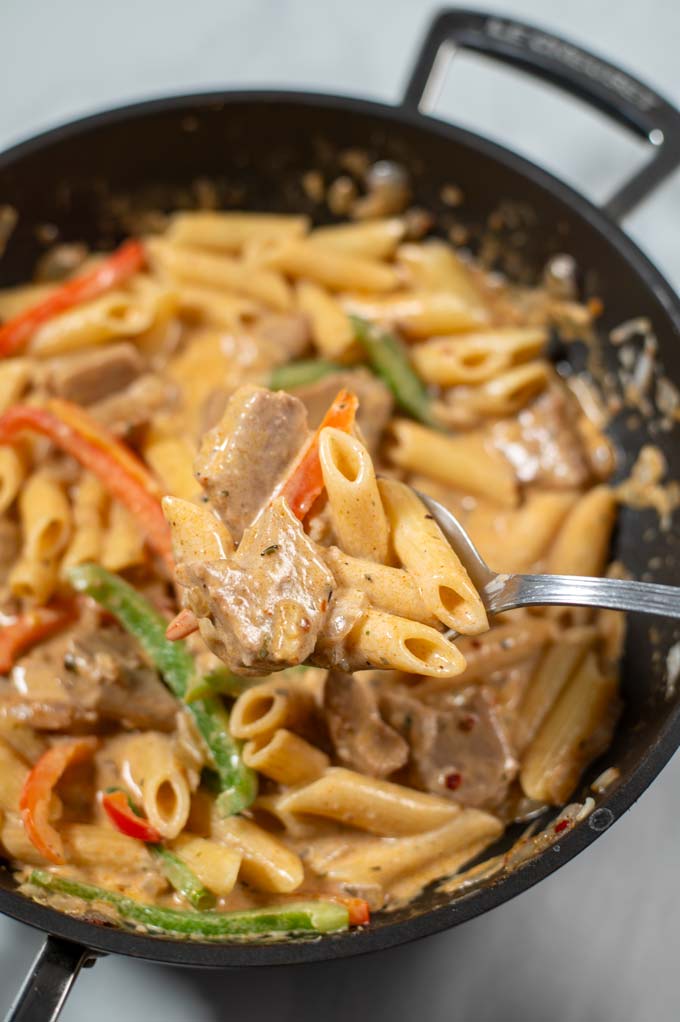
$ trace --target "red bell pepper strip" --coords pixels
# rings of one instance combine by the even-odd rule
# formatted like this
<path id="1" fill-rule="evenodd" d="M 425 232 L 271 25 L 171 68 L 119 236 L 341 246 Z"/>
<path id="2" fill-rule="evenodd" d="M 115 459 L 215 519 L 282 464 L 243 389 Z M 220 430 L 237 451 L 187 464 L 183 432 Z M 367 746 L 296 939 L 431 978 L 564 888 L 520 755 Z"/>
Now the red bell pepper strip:
<path id="1" fill-rule="evenodd" d="M 14 355 L 22 349 L 41 325 L 61 313 L 75 306 L 91 300 L 120 284 L 140 270 L 145 263 L 145 252 L 142 243 L 136 240 L 129 240 L 92 270 L 65 283 L 42 301 L 18 314 L 0 326 L 0 357 Z"/>
<path id="2" fill-rule="evenodd" d="M 124 444 L 112 436 L 81 408 L 68 402 L 55 399 L 49 402 L 47 408 L 25 405 L 15 405 L 0 416 L 0 444 L 11 444 L 23 430 L 30 430 L 46 436 L 98 477 L 110 494 L 126 506 L 140 526 L 150 547 L 162 557 L 170 570 L 174 567 L 171 544 L 170 530 L 161 509 L 159 488 L 147 468 Z"/>
<path id="3" fill-rule="evenodd" d="M 324 485 L 319 453 L 319 439 L 322 430 L 327 427 L 333 427 L 349 433 L 354 423 L 358 406 L 358 397 L 344 388 L 337 395 L 317 430 L 290 475 L 277 494 L 284 497 L 292 511 L 299 520 L 303 521 L 315 501 L 323 491 Z"/>
<path id="4" fill-rule="evenodd" d="M 197 630 L 199 626 L 197 617 L 191 610 L 184 608 L 175 616 L 168 626 L 165 634 L 167 639 L 171 641 L 177 641 L 185 638 Z"/>
<path id="5" fill-rule="evenodd" d="M 25 830 L 32 844 L 44 857 L 55 864 L 64 864 L 63 847 L 60 835 L 49 822 L 48 815 L 51 796 L 54 788 L 69 765 L 86 760 L 92 755 L 98 744 L 96 737 L 72 738 L 53 746 L 38 759 L 25 780 L 20 799 L 20 810 Z"/>
<path id="6" fill-rule="evenodd" d="M 17 659 L 27 648 L 59 631 L 76 618 L 77 612 L 75 604 L 64 602 L 34 609 L 21 614 L 7 624 L 0 626 L 0 674 L 7 674 Z"/>
<path id="7" fill-rule="evenodd" d="M 162 840 L 162 836 L 149 822 L 146 818 L 138 814 L 131 806 L 127 794 L 119 789 L 105 793 L 102 797 L 102 805 L 107 815 L 116 828 L 123 834 L 147 843 L 157 843 Z"/>
<path id="8" fill-rule="evenodd" d="M 350 916 L 348 920 L 350 926 L 368 925 L 370 922 L 370 909 L 367 901 L 361 898 L 337 895 L 323 895 L 325 899 L 334 901 L 346 907 Z"/>

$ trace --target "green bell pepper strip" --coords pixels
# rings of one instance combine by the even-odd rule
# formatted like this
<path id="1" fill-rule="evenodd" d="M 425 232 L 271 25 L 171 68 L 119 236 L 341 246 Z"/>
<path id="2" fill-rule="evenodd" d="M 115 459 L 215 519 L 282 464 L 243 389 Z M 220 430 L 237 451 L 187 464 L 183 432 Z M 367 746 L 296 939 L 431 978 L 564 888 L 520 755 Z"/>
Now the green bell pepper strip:
<path id="1" fill-rule="evenodd" d="M 51 892 L 68 895 L 90 902 L 103 902 L 115 907 L 122 918 L 171 934 L 184 934 L 218 938 L 240 935 L 268 934 L 277 932 L 294 933 L 309 931 L 321 933 L 342 931 L 348 928 L 349 916 L 347 908 L 340 904 L 325 901 L 293 902 L 275 906 L 228 912 L 203 912 L 165 908 L 143 903 L 116 892 L 56 875 L 43 870 L 33 870 L 29 877 L 29 883 Z"/>
<path id="2" fill-rule="evenodd" d="M 292 390 L 305 385 L 313 383 L 322 378 L 335 372 L 342 371 L 343 367 L 326 359 L 305 359 L 279 366 L 272 370 L 269 380 L 269 388 L 273 390 Z"/>
<path id="3" fill-rule="evenodd" d="M 425 386 L 415 372 L 410 363 L 406 349 L 402 342 L 392 333 L 385 331 L 357 316 L 350 316 L 355 335 L 363 349 L 370 365 L 376 374 L 382 378 L 392 392 L 399 407 L 414 418 L 430 426 L 436 425 Z"/>
<path id="4" fill-rule="evenodd" d="M 157 667 L 168 687 L 178 699 L 183 700 L 192 682 L 195 670 L 193 658 L 183 641 L 172 642 L 165 637 L 167 621 L 146 599 L 124 580 L 95 564 L 82 564 L 69 570 L 68 579 L 75 590 L 89 596 L 117 618 L 120 623 L 140 644 L 153 664 Z M 217 799 L 217 809 L 224 816 L 238 813 L 252 804 L 257 795 L 257 774 L 243 763 L 241 756 L 241 744 L 232 738 L 228 728 L 229 716 L 217 697 L 193 702 L 187 706 L 212 756 L 222 789 Z"/>
<path id="5" fill-rule="evenodd" d="M 215 895 L 206 888 L 186 863 L 178 856 L 168 849 L 160 845 L 148 845 L 152 855 L 158 860 L 163 873 L 173 888 L 186 897 L 190 903 L 195 909 L 204 910 L 214 908 L 216 901 Z"/>

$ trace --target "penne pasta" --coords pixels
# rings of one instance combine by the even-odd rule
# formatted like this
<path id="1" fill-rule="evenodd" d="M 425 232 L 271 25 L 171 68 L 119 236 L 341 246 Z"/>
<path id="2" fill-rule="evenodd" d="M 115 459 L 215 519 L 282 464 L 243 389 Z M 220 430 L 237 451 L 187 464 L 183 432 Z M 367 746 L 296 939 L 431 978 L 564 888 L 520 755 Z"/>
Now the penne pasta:
<path id="1" fill-rule="evenodd" d="M 384 260 L 393 256 L 399 242 L 403 239 L 406 228 L 405 222 L 399 218 L 387 218 L 355 223 L 345 223 L 315 228 L 309 236 L 309 242 L 331 247 L 339 251 L 369 259 Z"/>
<path id="2" fill-rule="evenodd" d="M 0 289 L 0 320 L 5 321 L 12 319 L 51 295 L 56 290 L 56 285 L 49 283 L 30 283 L 17 286 Z"/>
<path id="3" fill-rule="evenodd" d="M 240 695 L 233 706 L 230 719 L 230 729 L 233 736 L 240 739 L 252 739 L 262 741 L 270 737 L 281 728 L 296 730 L 308 721 L 313 712 L 313 701 L 311 695 L 302 685 L 282 679 L 276 679 L 253 686 Z"/>
<path id="4" fill-rule="evenodd" d="M 170 847 L 182 859 L 208 890 L 220 897 L 225 897 L 231 893 L 237 881 L 243 857 L 240 850 L 190 833 L 183 833 L 171 842 Z"/>
<path id="5" fill-rule="evenodd" d="M 236 295 L 223 294 L 210 287 L 185 284 L 178 284 L 176 288 L 180 312 L 210 325 L 229 330 L 237 330 L 242 328 L 245 321 L 254 319 L 261 310 L 261 306 L 253 300 Z"/>
<path id="6" fill-rule="evenodd" d="M 524 755 L 521 766 L 520 779 L 524 792 L 531 798 L 556 805 L 563 804 L 572 793 L 585 766 L 604 750 L 609 742 L 619 709 L 617 680 L 613 675 L 603 673 L 599 667 L 595 653 L 589 652 L 547 715 Z"/>
<path id="7" fill-rule="evenodd" d="M 144 563 L 146 559 L 145 544 L 144 536 L 134 518 L 125 506 L 117 502 L 113 502 L 110 507 L 108 524 L 102 538 L 100 558 L 100 562 L 104 567 L 113 572 L 118 572 Z"/>
<path id="8" fill-rule="evenodd" d="M 398 481 L 385 479 L 379 482 L 380 495 L 389 520 L 394 550 L 404 567 L 416 581 L 426 607 L 440 622 L 462 634 L 477 634 L 488 629 L 488 623 L 483 603 L 461 562 L 427 509 L 411 489 Z"/>
<path id="9" fill-rule="evenodd" d="M 105 529 L 105 517 L 108 503 L 106 493 L 99 479 L 87 472 L 76 487 L 73 502 L 73 535 L 64 555 L 61 566 L 62 577 L 70 568 L 80 564 L 98 561 L 102 551 Z"/>
<path id="10" fill-rule="evenodd" d="M 0 739 L 0 809 L 3 813 L 19 811 L 19 803 L 22 791 L 29 769 L 25 762 L 18 755 L 4 740 Z"/>
<path id="11" fill-rule="evenodd" d="M 350 319 L 339 303 L 336 297 L 330 294 L 321 286 L 311 281 L 301 280 L 296 283 L 296 293 L 298 308 L 309 318 L 314 344 L 320 355 L 329 359 L 347 360 L 357 352 L 357 345 Z"/>
<path id="12" fill-rule="evenodd" d="M 151 429 L 144 445 L 144 458 L 160 481 L 164 492 L 171 496 L 189 501 L 196 496 L 199 488 L 193 472 L 193 463 L 196 453 L 195 445 L 185 436 L 174 435 L 157 426 Z"/>
<path id="13" fill-rule="evenodd" d="M 35 866 L 43 866 L 48 862 L 32 843 L 24 827 L 21 817 L 18 812 L 10 812 L 4 813 L 0 812 L 0 816 L 4 817 L 0 821 L 0 845 L 8 857 L 13 860 Z"/>
<path id="14" fill-rule="evenodd" d="M 122 292 L 110 292 L 101 297 L 62 313 L 39 327 L 32 337 L 29 350 L 37 358 L 46 358 L 87 347 L 125 338 L 132 338 L 148 330 L 153 324 L 153 309 L 146 303 L 140 301 L 133 296 Z"/>
<path id="15" fill-rule="evenodd" d="M 376 563 L 372 561 L 350 557 L 334 545 L 324 549 L 324 558 L 338 583 L 343 587 L 364 592 L 373 608 L 431 626 L 438 627 L 438 621 L 426 607 L 419 589 L 412 576 L 405 570 Z"/>
<path id="16" fill-rule="evenodd" d="M 286 812 L 324 817 L 374 834 L 387 835 L 421 834 L 440 826 L 460 813 L 460 808 L 450 801 L 383 780 L 369 777 L 344 768 L 332 767 L 323 776 L 310 784 L 292 791 L 280 799 L 280 808 Z"/>
<path id="17" fill-rule="evenodd" d="M 350 632 L 346 641 L 348 666 L 353 670 L 361 670 L 376 666 L 437 678 L 451 678 L 461 673 L 465 667 L 465 661 L 459 650 L 438 631 L 430 626 L 376 610 L 367 610 Z"/>
<path id="18" fill-rule="evenodd" d="M 140 801 L 145 815 L 153 827 L 166 839 L 176 838 L 186 825 L 190 808 L 190 789 L 184 769 L 176 753 L 171 736 L 152 731 L 142 733 L 114 739 L 110 746 L 111 755 L 117 764 L 121 775 L 132 796 Z"/>
<path id="19" fill-rule="evenodd" d="M 536 490 L 527 493 L 521 506 L 514 509 L 502 509 L 490 502 L 478 501 L 473 509 L 467 512 L 457 506 L 452 509 L 466 529 L 487 563 L 496 571 L 510 573 L 527 571 L 534 568 L 543 558 L 558 534 L 562 524 L 579 499 L 580 493 L 573 491 L 546 491 Z M 413 480 L 413 485 L 428 492 L 427 484 L 421 487 L 420 480 Z"/>
<path id="20" fill-rule="evenodd" d="M 261 739 L 251 739 L 243 748 L 243 759 L 246 765 L 282 785 L 291 786 L 308 782 L 321 775 L 329 765 L 329 759 L 327 755 L 294 733 L 284 728 L 279 728 L 272 736 Z"/>
<path id="21" fill-rule="evenodd" d="M 495 330 L 437 338 L 424 342 L 413 349 L 412 356 L 414 366 L 425 381 L 442 386 L 476 385 L 490 381 L 517 364 L 536 358 L 544 348 L 547 341 L 546 331 L 541 328 L 504 328 Z"/>
<path id="22" fill-rule="evenodd" d="M 489 316 L 481 309 L 471 306 L 451 291 L 429 291 L 424 292 L 399 292 L 384 298 L 365 297 L 357 293 L 344 295 L 342 301 L 344 308 L 349 312 L 371 321 L 384 322 L 402 331 L 407 337 L 417 340 L 443 334 L 469 331 L 485 326 Z M 360 292 L 361 284 L 354 284 L 355 290 Z"/>
<path id="23" fill-rule="evenodd" d="M 19 401 L 32 381 L 36 368 L 33 360 L 26 358 L 12 358 L 0 361 L 0 414 Z"/>
<path id="24" fill-rule="evenodd" d="M 224 818 L 215 817 L 213 823 L 213 835 L 214 839 L 240 852 L 242 856 L 240 874 L 246 882 L 257 890 L 279 893 L 292 893 L 303 883 L 304 869 L 301 859 L 280 840 L 256 824 L 242 816 Z"/>
<path id="25" fill-rule="evenodd" d="M 573 638 L 568 641 L 553 642 L 548 645 L 541 657 L 522 699 L 518 712 L 518 724 L 514 738 L 517 749 L 520 753 L 534 738 L 542 723 L 569 680 L 595 642 L 596 636 L 594 629 L 573 629 L 584 636 L 580 640 Z"/>
<path id="26" fill-rule="evenodd" d="M 152 865 L 151 856 L 144 843 L 121 833 L 111 827 L 88 823 L 67 823 L 60 826 L 60 834 L 64 843 L 64 850 L 67 860 L 74 865 L 88 867 L 108 866 L 122 872 L 130 872 L 150 869 Z"/>
<path id="27" fill-rule="evenodd" d="M 456 683 L 479 683 L 494 678 L 497 674 L 524 662 L 538 653 L 555 634 L 555 626 L 550 620 L 525 616 L 516 621 L 499 623 L 495 622 L 483 641 L 475 637 L 461 637 L 457 642 L 457 647 L 466 662 L 465 672 Z M 445 679 L 427 679 L 414 679 L 415 689 L 422 696 L 449 689 L 452 684 Z"/>
<path id="28" fill-rule="evenodd" d="M 267 266 L 292 277 L 305 277 L 333 291 L 349 290 L 387 292 L 395 289 L 399 282 L 398 274 L 393 267 L 374 259 L 359 256 L 335 247 L 306 240 L 283 242 L 269 249 L 262 259 Z"/>
<path id="29" fill-rule="evenodd" d="M 321 431 L 319 443 L 319 456 L 334 529 L 342 548 L 350 555 L 384 563 L 388 555 L 388 528 L 371 458 L 365 447 L 355 438 L 337 429 L 326 428 Z"/>
<path id="30" fill-rule="evenodd" d="M 513 469 L 503 456 L 493 449 L 481 431 L 462 435 L 446 435 L 405 419 L 396 419 L 392 426 L 393 444 L 389 451 L 390 460 L 400 468 L 424 474 L 474 496 L 481 496 L 507 507 L 515 507 L 518 502 L 518 488 Z"/>
<path id="31" fill-rule="evenodd" d="M 566 518 L 548 555 L 546 570 L 552 573 L 572 575 L 602 576 L 606 563 L 616 514 L 617 503 L 615 493 L 606 486 L 597 486 L 582 496 Z"/>
<path id="32" fill-rule="evenodd" d="M 228 252 L 240 252 L 250 241 L 268 241 L 286 238 L 295 238 L 303 236 L 309 228 L 309 219 L 304 216 L 241 212 L 237 211 L 199 211 L 174 214 L 166 236 L 177 244 Z"/>
<path id="33" fill-rule="evenodd" d="M 487 381 L 471 391 L 467 397 L 467 403 L 471 410 L 483 416 L 496 417 L 507 417 L 519 411 L 543 390 L 549 382 L 550 374 L 546 363 L 537 361 L 511 368 Z"/>
<path id="34" fill-rule="evenodd" d="M 355 885 L 378 883 L 386 891 L 398 894 L 397 881 L 410 876 L 411 880 L 424 868 L 435 863 L 440 864 L 432 879 L 451 873 L 468 861 L 470 846 L 487 845 L 499 837 L 503 829 L 499 820 L 485 812 L 470 809 L 461 811 L 452 819 L 436 829 L 410 836 L 369 840 L 332 859 L 327 868 L 327 875 L 342 882 Z M 416 892 L 423 885 L 415 883 Z"/>
<path id="35" fill-rule="evenodd" d="M 72 518 L 71 507 L 62 487 L 48 470 L 38 470 L 31 475 L 24 485 L 19 496 L 19 511 L 24 547 L 24 554 L 27 558 L 42 561 L 55 558 L 63 551 L 69 540 L 72 530 Z"/>
<path id="36" fill-rule="evenodd" d="M 12 595 L 31 604 L 44 604 L 48 601 L 58 586 L 59 580 L 59 558 L 45 558 L 37 559 L 27 554 L 24 549 L 14 564 L 8 576 L 8 585 Z"/>
<path id="37" fill-rule="evenodd" d="M 18 447 L 1 447 L 0 452 L 0 514 L 4 513 L 15 501 L 24 483 L 27 473 L 26 458 Z"/>
<path id="38" fill-rule="evenodd" d="M 431 239 L 421 244 L 408 243 L 400 246 L 396 254 L 397 261 L 413 288 L 418 291 L 435 292 L 441 291 L 455 294 L 463 304 L 474 310 L 481 316 L 485 315 L 483 299 L 470 268 L 450 246 L 436 239 Z"/>
<path id="39" fill-rule="evenodd" d="M 147 245 L 151 260 L 160 272 L 177 284 L 185 283 L 202 287 L 234 292 L 264 303 L 279 311 L 286 311 L 292 307 L 292 292 L 282 276 L 273 269 L 265 267 L 254 267 L 232 257 L 205 252 L 200 249 L 181 246 L 159 239 L 155 239 Z"/>

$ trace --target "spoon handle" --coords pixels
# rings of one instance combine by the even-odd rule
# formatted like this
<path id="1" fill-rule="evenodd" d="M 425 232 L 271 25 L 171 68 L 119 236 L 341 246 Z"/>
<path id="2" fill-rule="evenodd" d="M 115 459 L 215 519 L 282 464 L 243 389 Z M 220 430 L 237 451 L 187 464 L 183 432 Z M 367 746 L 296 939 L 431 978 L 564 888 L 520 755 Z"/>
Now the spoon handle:
<path id="1" fill-rule="evenodd" d="M 484 603 L 489 613 L 497 613 L 519 607 L 534 605 L 558 605 L 587 606 L 652 614 L 680 619 L 680 587 L 637 581 L 561 575 L 515 575 L 497 575 L 483 590 Z"/>

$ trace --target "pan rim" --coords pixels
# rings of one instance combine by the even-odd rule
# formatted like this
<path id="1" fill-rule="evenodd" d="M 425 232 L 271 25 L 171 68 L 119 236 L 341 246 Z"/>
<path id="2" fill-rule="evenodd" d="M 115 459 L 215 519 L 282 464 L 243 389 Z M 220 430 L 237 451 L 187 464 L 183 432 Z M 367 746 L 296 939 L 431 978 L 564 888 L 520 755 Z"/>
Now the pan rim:
<path id="1" fill-rule="evenodd" d="M 76 942 L 100 953 L 115 953 L 163 964 L 211 968 L 305 964 L 383 950 L 449 929 L 506 902 L 547 877 L 592 843 L 602 831 L 585 820 L 547 853 L 540 854 L 498 882 L 458 897 L 452 903 L 405 920 L 311 940 L 290 940 L 273 943 L 207 943 L 150 936 L 119 928 L 110 928 L 78 919 L 33 901 L 16 891 L 0 890 L 0 912 L 47 933 Z M 186 109 L 188 114 L 199 109 L 231 104 L 285 103 L 334 109 L 381 118 L 395 124 L 423 129 L 470 148 L 519 174 L 563 204 L 571 213 L 587 221 L 614 248 L 660 302 L 674 331 L 680 334 L 680 299 L 652 261 L 609 215 L 569 185 L 520 154 L 455 124 L 394 105 L 355 97 L 307 91 L 256 89 L 205 91 L 158 97 L 117 106 L 70 120 L 13 144 L 0 154 L 0 171 L 8 169 L 18 160 L 37 153 L 55 143 L 84 135 L 96 128 L 165 111 Z M 598 809 L 609 809 L 614 823 L 634 804 L 668 762 L 680 744 L 680 706 L 678 702 L 627 782 L 598 803 Z"/>

